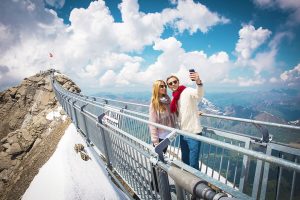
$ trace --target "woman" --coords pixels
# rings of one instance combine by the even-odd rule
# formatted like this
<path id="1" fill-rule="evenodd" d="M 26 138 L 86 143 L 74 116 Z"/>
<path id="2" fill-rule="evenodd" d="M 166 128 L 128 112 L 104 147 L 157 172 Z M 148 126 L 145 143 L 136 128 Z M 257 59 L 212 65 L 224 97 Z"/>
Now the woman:
<path id="1" fill-rule="evenodd" d="M 170 99 L 167 93 L 166 83 L 162 80 L 156 80 L 153 85 L 151 101 L 149 109 L 149 121 L 161 124 L 166 126 L 173 127 L 174 127 L 174 118 L 170 111 Z M 163 129 L 158 128 L 152 125 L 149 125 L 150 132 L 151 136 L 151 140 L 154 146 L 156 146 L 164 139 L 165 139 L 169 133 L 170 132 Z M 167 148 L 163 151 L 166 152 Z"/>
<path id="2" fill-rule="evenodd" d="M 167 93 L 166 83 L 162 80 L 156 80 L 153 85 L 151 101 L 149 109 L 149 121 L 161 124 L 167 126 L 174 127 L 174 123 L 175 121 L 173 117 L 174 116 L 170 111 L 170 99 Z M 169 133 L 169 131 L 162 129 L 156 127 L 152 125 L 149 125 L 150 132 L 151 136 L 151 140 L 153 144 L 153 146 L 157 146 Z M 155 188 L 158 193 L 159 191 L 157 177 L 155 168 L 156 167 L 152 166 L 152 173 L 154 177 L 153 177 L 155 184 Z M 154 189 L 153 180 L 152 182 L 151 180 L 151 187 L 153 191 Z M 166 153 L 167 149 L 166 147 L 162 152 Z"/>

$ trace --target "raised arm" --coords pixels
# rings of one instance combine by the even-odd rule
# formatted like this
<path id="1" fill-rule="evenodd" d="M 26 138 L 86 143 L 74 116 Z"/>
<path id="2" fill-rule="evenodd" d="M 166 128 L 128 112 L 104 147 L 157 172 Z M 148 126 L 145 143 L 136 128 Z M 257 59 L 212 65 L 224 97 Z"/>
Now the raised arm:
<path id="1" fill-rule="evenodd" d="M 204 93 L 204 90 L 202 80 L 201 80 L 199 75 L 196 71 L 195 73 L 190 74 L 190 78 L 194 80 L 195 80 L 195 82 L 197 86 L 196 90 L 194 92 L 193 91 L 191 95 L 194 99 L 195 98 L 199 100 L 203 97 Z"/>

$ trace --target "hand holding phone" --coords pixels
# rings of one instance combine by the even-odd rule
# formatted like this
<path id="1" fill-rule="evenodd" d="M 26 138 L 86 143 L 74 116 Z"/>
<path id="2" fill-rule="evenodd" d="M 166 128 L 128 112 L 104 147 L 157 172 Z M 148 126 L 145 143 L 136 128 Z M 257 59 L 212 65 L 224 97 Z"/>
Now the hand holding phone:
<path id="1" fill-rule="evenodd" d="M 189 69 L 189 71 L 190 75 L 196 72 L 195 71 L 194 69 L 193 69 Z M 191 79 L 192 81 L 196 81 L 192 78 Z"/>

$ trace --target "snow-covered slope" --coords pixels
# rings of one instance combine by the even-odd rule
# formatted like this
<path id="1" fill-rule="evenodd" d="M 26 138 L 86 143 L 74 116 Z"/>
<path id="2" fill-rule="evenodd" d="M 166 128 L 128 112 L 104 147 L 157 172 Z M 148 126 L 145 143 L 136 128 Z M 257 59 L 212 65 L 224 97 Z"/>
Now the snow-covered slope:
<path id="1" fill-rule="evenodd" d="M 109 199 L 127 199 L 126 195 L 114 185 L 107 175 L 104 164 L 100 166 L 96 163 L 95 159 L 91 158 L 91 160 L 85 161 L 81 159 L 80 154 L 76 154 L 74 150 L 74 145 L 78 143 L 85 145 L 84 141 L 81 136 L 77 132 L 75 126 L 71 124 L 60 141 L 55 152 L 45 165 L 40 170 L 21 199 L 26 200 L 41 200 L 39 199 L 48 200 L 71 200 L 78 199 L 86 200 Z"/>
<path id="2" fill-rule="evenodd" d="M 222 115 L 223 114 L 220 110 L 220 109 L 207 99 L 205 98 L 203 98 L 201 103 L 200 106 L 200 110 L 205 113 L 212 114 Z"/>

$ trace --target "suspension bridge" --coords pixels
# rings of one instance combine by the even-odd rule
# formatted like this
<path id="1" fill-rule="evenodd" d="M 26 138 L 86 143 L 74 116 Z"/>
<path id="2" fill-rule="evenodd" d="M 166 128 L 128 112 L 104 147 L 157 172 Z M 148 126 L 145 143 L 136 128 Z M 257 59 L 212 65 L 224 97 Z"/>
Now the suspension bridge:
<path id="1" fill-rule="evenodd" d="M 55 79 L 54 72 L 51 76 L 53 89 L 59 102 L 89 146 L 98 162 L 105 162 L 108 172 L 116 184 L 132 199 L 160 199 L 164 200 L 173 199 L 200 199 L 219 200 L 242 199 L 300 199 L 300 179 L 299 175 L 300 169 L 299 159 L 300 155 L 300 149 L 289 146 L 273 140 L 268 128 L 282 128 L 291 132 L 299 132 L 300 127 L 208 114 L 203 114 L 201 118 L 213 125 L 213 120 L 224 120 L 236 123 L 250 124 L 256 127 L 257 135 L 249 135 L 242 132 L 234 132 L 208 125 L 209 123 L 203 123 L 203 135 L 196 135 L 176 129 L 153 123 L 148 120 L 148 105 L 76 94 L 65 90 Z M 181 136 L 186 136 L 202 142 L 199 158 L 200 170 L 196 170 L 181 162 L 181 152 L 179 142 Z M 169 136 L 156 147 L 152 147 L 148 126 L 149 124 L 169 132 Z M 165 147 L 169 148 L 164 155 L 163 151 Z"/>

